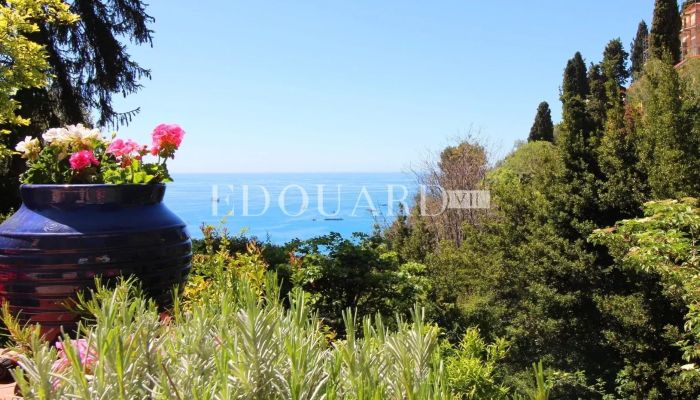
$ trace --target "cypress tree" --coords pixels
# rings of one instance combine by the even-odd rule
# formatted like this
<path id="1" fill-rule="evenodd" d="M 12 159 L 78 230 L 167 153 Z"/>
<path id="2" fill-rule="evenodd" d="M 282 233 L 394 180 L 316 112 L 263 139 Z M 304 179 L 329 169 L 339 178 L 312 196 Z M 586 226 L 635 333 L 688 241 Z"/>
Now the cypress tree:
<path id="1" fill-rule="evenodd" d="M 604 51 L 602 65 L 604 74 L 620 86 L 624 86 L 630 75 L 627 65 L 628 53 L 625 51 L 621 40 L 618 38 L 609 42 Z"/>
<path id="2" fill-rule="evenodd" d="M 639 24 L 635 38 L 631 45 L 631 74 L 633 81 L 641 73 L 645 61 L 645 57 L 648 47 L 648 41 L 649 31 L 646 22 L 642 20 Z"/>
<path id="3" fill-rule="evenodd" d="M 651 56 L 660 59 L 670 62 L 674 64 L 680 62 L 681 56 L 681 46 L 679 33 L 682 27 L 680 14 L 677 0 L 656 0 L 654 9 L 652 27 L 649 36 L 649 52 Z"/>
<path id="4" fill-rule="evenodd" d="M 578 96 L 584 100 L 589 93 L 589 86 L 587 76 L 587 71 L 585 63 L 579 51 L 577 52 L 572 59 L 569 60 L 565 69 L 562 90 L 562 99 L 566 98 L 570 98 L 574 96 Z"/>
<path id="5" fill-rule="evenodd" d="M 601 64 L 592 64 L 588 71 L 588 75 L 590 92 L 588 97 L 587 106 L 588 111 L 591 117 L 592 126 L 594 130 L 602 130 L 606 120 L 608 99 L 606 91 L 606 77 L 603 72 L 603 68 Z"/>
<path id="6" fill-rule="evenodd" d="M 586 105 L 591 121 L 591 133 L 589 145 L 593 154 L 598 146 L 605 130 L 610 108 L 621 106 L 623 101 L 622 90 L 629 77 L 629 71 L 627 67 L 628 54 L 625 50 L 619 38 L 610 41 L 604 49 L 602 63 L 591 65 L 588 75 L 589 83 L 589 94 Z"/>
<path id="7" fill-rule="evenodd" d="M 561 135 L 556 141 L 561 150 L 565 168 L 562 178 L 562 192 L 567 194 L 556 200 L 556 207 L 561 211 L 557 217 L 557 223 L 560 235 L 570 239 L 580 238 L 582 234 L 588 234 L 594 225 L 590 222 L 595 220 L 598 213 L 597 204 L 597 182 L 599 175 L 596 156 L 597 134 L 596 124 L 589 111 L 588 106 L 590 86 L 587 76 L 587 69 L 580 53 L 576 53 L 574 57 L 568 61 L 564 74 L 564 81 L 562 87 L 562 112 Z"/>
<path id="8" fill-rule="evenodd" d="M 617 39 L 610 42 L 606 48 L 601 66 L 606 79 L 605 92 L 608 99 L 605 129 L 598 148 L 598 160 L 603 178 L 601 185 L 601 217 L 598 221 L 600 225 L 612 225 L 615 221 L 636 216 L 639 211 L 647 193 L 637 155 L 637 142 L 635 118 L 639 118 L 635 107 L 625 106 L 623 99 L 623 85 L 629 75 L 626 65 L 627 54 L 624 50 L 620 41 Z"/>
<path id="9" fill-rule="evenodd" d="M 700 192 L 700 180 L 697 176 L 700 167 L 697 155 L 700 147 L 695 129 L 697 123 L 693 121 L 698 113 L 697 99 L 681 78 L 677 69 L 666 63 L 651 59 L 645 66 L 643 75 L 638 82 L 639 98 L 644 99 L 644 110 L 639 123 L 639 135 L 638 151 L 641 168 L 648 178 L 648 184 L 654 198 L 678 198 L 688 196 L 697 196 Z"/>
<path id="10" fill-rule="evenodd" d="M 567 63 L 564 73 L 561 98 L 563 107 L 562 127 L 566 135 L 563 144 L 565 148 L 565 159 L 570 170 L 580 171 L 589 169 L 583 165 L 589 163 L 587 150 L 591 129 L 591 119 L 586 108 L 586 101 L 590 91 L 590 87 L 587 75 L 587 68 L 581 55 L 578 51 Z"/>
<path id="11" fill-rule="evenodd" d="M 528 139 L 529 142 L 536 141 L 544 141 L 553 142 L 554 136 L 554 128 L 551 115 L 551 111 L 548 103 L 544 101 L 539 104 L 533 125 L 532 125 Z"/>

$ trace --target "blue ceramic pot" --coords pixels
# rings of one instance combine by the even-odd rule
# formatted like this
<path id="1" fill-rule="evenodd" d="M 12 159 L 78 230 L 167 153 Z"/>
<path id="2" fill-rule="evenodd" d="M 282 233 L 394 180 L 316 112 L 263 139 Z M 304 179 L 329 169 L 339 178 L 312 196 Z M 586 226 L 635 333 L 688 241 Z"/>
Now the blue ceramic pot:
<path id="1" fill-rule="evenodd" d="M 96 276 L 108 278 L 124 275 L 136 276 L 140 280 L 145 291 L 164 308 L 172 303 L 172 288 L 184 282 L 191 267 L 191 241 L 183 221 L 162 204 L 165 191 L 165 184 L 149 185 L 22 185 L 20 189 L 23 206 L 0 226 L 0 301 L 9 302 L 12 312 L 18 313 L 24 322 L 39 323 L 46 338 L 52 340 L 62 327 L 67 331 L 73 329 L 78 318 L 63 305 L 79 291 L 92 287 Z"/>

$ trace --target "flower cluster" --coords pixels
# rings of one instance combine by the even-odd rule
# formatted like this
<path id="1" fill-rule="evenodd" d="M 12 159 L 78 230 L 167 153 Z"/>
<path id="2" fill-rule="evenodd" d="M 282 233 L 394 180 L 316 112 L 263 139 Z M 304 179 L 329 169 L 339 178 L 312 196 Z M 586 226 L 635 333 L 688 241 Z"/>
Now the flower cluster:
<path id="1" fill-rule="evenodd" d="M 179 147 L 185 133 L 178 125 L 170 124 L 159 124 L 154 130 L 152 136 L 153 141 L 152 143 L 151 154 L 166 158 L 171 157 Z"/>
<path id="2" fill-rule="evenodd" d="M 50 129 L 43 134 L 42 137 L 47 144 L 53 144 L 66 147 L 87 148 L 93 147 L 95 140 L 99 140 L 101 136 L 101 132 L 97 129 L 91 129 L 86 127 L 81 124 L 71 125 L 62 128 L 54 128 Z"/>
<path id="3" fill-rule="evenodd" d="M 115 184 L 134 183 L 150 183 L 165 182 L 170 180 L 166 165 L 167 160 L 173 158 L 183 139 L 186 132 L 176 124 L 160 124 L 152 131 L 152 143 L 150 148 L 146 145 L 141 145 L 131 139 L 125 140 L 116 137 L 116 133 L 106 139 L 99 130 L 86 127 L 80 124 L 58 128 L 51 128 L 43 134 L 41 140 L 29 136 L 16 145 L 16 149 L 27 162 L 28 169 L 22 178 L 23 183 L 42 184 L 59 183 L 111 183 Z M 157 162 L 145 163 L 144 157 L 150 154 L 157 157 Z"/>
<path id="4" fill-rule="evenodd" d="M 70 165 L 73 170 L 79 171 L 92 166 L 99 166 L 99 161 L 95 157 L 94 153 L 88 150 L 82 150 L 72 154 L 69 160 Z"/>
<path id="5" fill-rule="evenodd" d="M 143 156 L 147 154 L 148 152 L 147 146 L 142 146 L 130 139 L 125 141 L 121 139 L 114 139 L 107 149 L 107 153 L 112 155 L 119 161 L 121 166 L 124 168 L 131 166 L 133 160 L 141 160 Z"/>

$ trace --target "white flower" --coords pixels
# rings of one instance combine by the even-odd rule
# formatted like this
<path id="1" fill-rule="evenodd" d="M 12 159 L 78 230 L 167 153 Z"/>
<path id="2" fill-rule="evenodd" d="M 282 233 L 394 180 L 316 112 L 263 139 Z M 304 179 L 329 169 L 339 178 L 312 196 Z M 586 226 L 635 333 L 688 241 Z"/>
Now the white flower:
<path id="1" fill-rule="evenodd" d="M 92 129 L 90 130 L 86 130 L 84 133 L 83 138 L 86 139 L 97 139 L 101 138 L 101 133 L 99 129 Z"/>
<path id="2" fill-rule="evenodd" d="M 26 136 L 24 140 L 18 143 L 15 148 L 18 152 L 22 153 L 22 157 L 31 160 L 36 160 L 41 150 L 41 146 L 39 140 L 30 136 Z"/>
<path id="3" fill-rule="evenodd" d="M 81 124 L 71 125 L 66 126 L 67 134 L 71 143 L 78 147 L 91 147 L 93 141 L 101 139 L 101 133 L 99 129 L 90 129 L 86 127 Z"/>
<path id="4" fill-rule="evenodd" d="M 47 144 L 57 141 L 58 142 L 64 142 L 69 138 L 68 131 L 64 128 L 52 128 L 43 133 L 42 137 Z"/>
<path id="5" fill-rule="evenodd" d="M 84 130 L 84 128 L 82 124 L 78 124 L 76 125 L 68 125 L 66 126 L 67 134 L 71 141 L 81 141 L 83 136 L 82 133 Z"/>

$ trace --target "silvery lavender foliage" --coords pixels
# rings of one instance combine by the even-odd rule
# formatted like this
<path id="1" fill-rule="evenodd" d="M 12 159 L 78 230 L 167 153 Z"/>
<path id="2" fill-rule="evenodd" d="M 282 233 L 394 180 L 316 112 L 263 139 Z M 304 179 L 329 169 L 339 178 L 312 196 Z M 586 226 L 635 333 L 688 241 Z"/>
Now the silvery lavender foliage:
<path id="1" fill-rule="evenodd" d="M 423 322 L 423 312 L 414 309 L 413 323 L 401 322 L 396 333 L 386 329 L 379 318 L 374 321 L 367 319 L 358 324 L 354 313 L 349 309 L 344 316 L 348 335 L 346 340 L 329 343 L 321 328 L 321 321 L 310 311 L 303 291 L 291 293 L 288 308 L 281 304 L 276 276 L 267 275 L 262 293 L 246 279 L 211 285 L 205 301 L 176 304 L 170 320 L 163 321 L 154 303 L 143 296 L 132 281 L 123 281 L 111 290 L 99 285 L 90 300 L 82 299 L 81 306 L 94 319 L 81 327 L 80 339 L 86 340 L 97 356 L 93 365 L 84 365 L 71 346 L 65 346 L 68 367 L 58 371 L 54 367 L 57 351 L 34 335 L 15 375 L 24 397 L 28 399 L 266 399 L 445 399 L 450 397 L 439 353 L 438 328 Z"/>

